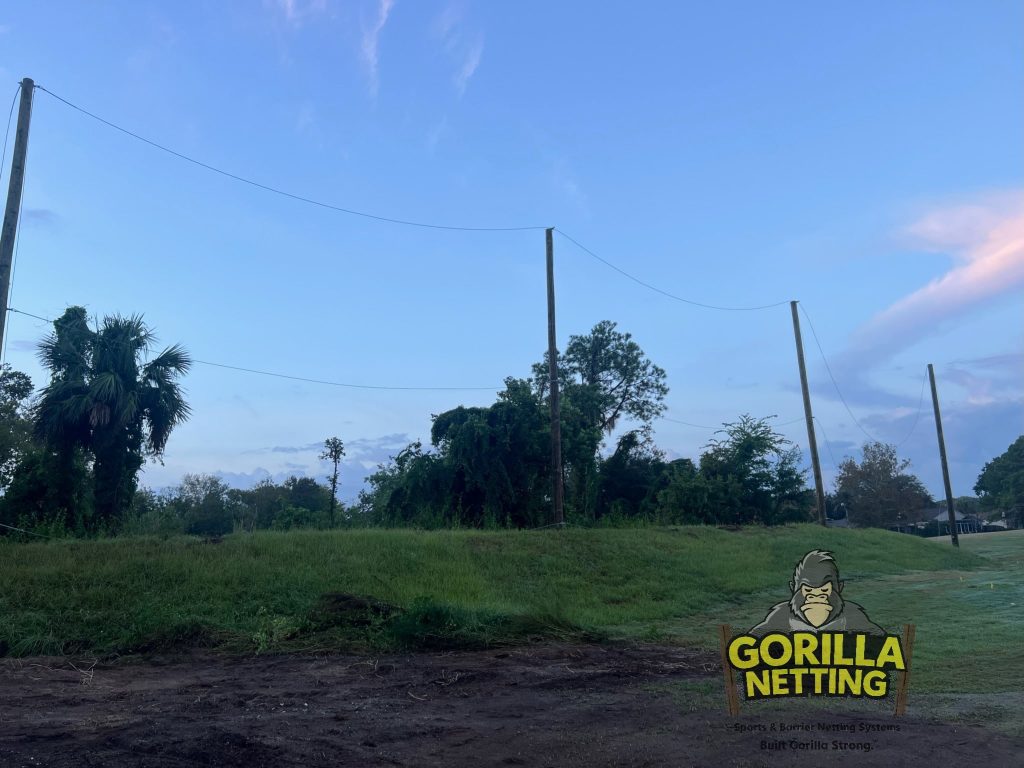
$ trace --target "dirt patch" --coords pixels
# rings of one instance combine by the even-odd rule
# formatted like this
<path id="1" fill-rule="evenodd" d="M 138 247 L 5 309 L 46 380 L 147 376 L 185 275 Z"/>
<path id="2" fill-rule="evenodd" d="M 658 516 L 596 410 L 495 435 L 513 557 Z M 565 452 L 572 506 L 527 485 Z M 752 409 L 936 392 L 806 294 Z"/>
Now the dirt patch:
<path id="1" fill-rule="evenodd" d="M 983 729 L 929 722 L 911 717 L 895 720 L 882 708 L 869 714 L 845 712 L 840 701 L 829 715 L 813 714 L 795 701 L 791 709 L 757 712 L 753 706 L 736 719 L 716 709 L 686 707 L 686 690 L 716 687 L 719 673 L 715 658 L 671 647 L 543 645 L 485 651 L 405 654 L 382 657 L 284 655 L 227 660 L 207 652 L 102 663 L 63 659 L 4 660 L 0 665 L 0 765 L 109 768 L 183 766 L 475 766 L 866 766 L 953 765 L 1020 766 L 1024 742 Z M 779 723 L 800 728 L 778 733 Z M 833 742 L 859 746 L 833 748 Z"/>

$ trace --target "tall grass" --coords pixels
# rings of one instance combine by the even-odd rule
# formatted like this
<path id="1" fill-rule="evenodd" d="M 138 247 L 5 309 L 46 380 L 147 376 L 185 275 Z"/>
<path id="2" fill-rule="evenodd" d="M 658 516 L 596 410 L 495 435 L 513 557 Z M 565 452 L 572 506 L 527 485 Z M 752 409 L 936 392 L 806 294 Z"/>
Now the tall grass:
<path id="1" fill-rule="evenodd" d="M 262 532 L 228 535 L 219 544 L 193 538 L 121 538 L 89 541 L 63 540 L 27 544 L 0 542 L 0 654 L 130 653 L 181 644 L 204 644 L 245 651 L 304 648 L 401 647 L 486 644 L 517 641 L 525 637 L 651 637 L 662 627 L 709 615 L 752 594 L 775 589 L 781 600 L 795 561 L 810 548 L 834 550 L 844 579 L 851 583 L 883 575 L 977 567 L 982 558 L 908 536 L 879 531 L 848 531 L 800 525 L 732 531 L 700 527 L 617 530 L 582 529 L 510 532 L 379 530 Z M 337 616 L 327 622 L 316 612 L 322 594 L 347 592 L 396 607 L 392 616 Z"/>

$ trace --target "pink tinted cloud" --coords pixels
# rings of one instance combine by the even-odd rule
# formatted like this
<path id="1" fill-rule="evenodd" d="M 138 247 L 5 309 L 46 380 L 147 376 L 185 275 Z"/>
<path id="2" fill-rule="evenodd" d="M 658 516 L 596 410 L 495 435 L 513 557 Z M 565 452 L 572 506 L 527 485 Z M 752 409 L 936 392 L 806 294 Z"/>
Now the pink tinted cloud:
<path id="1" fill-rule="evenodd" d="M 1024 289 L 1024 193 L 1016 192 L 990 197 L 978 203 L 944 208 L 932 212 L 915 222 L 906 232 L 921 249 L 945 253 L 953 257 L 957 263 L 950 270 L 877 314 L 855 333 L 846 357 L 863 360 L 865 353 L 877 362 L 941 330 L 947 322 L 985 305 L 996 298 Z"/>

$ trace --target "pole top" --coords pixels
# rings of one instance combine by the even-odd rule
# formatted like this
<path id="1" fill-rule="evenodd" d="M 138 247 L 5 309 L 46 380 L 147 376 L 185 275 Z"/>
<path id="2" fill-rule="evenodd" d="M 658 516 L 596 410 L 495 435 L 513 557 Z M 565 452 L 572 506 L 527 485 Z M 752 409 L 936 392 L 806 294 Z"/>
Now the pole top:
<path id="1" fill-rule="evenodd" d="M 21 85 L 26 88 L 34 88 L 34 79 L 26 77 L 21 80 Z"/>

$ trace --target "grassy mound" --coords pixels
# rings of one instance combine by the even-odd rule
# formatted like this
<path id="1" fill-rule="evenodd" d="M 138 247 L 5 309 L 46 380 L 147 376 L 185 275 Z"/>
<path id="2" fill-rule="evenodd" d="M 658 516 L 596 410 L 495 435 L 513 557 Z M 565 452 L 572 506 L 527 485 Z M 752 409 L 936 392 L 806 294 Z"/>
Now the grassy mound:
<path id="1" fill-rule="evenodd" d="M 0 543 L 0 652 L 9 655 L 146 652 L 186 645 L 212 646 L 239 652 L 316 649 L 480 647 L 536 639 L 653 638 L 669 629 L 671 634 L 690 619 L 704 626 L 756 594 L 782 595 L 795 561 L 811 548 L 833 550 L 852 599 L 859 580 L 929 571 L 971 570 L 985 563 L 981 557 L 919 538 L 879 531 L 835 530 L 803 525 L 726 531 L 714 528 L 588 529 L 507 532 L 381 530 L 264 532 L 227 536 L 216 546 L 198 539 L 127 538 L 91 541 L 62 540 L 28 544 Z"/>

